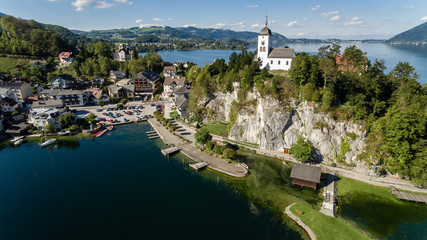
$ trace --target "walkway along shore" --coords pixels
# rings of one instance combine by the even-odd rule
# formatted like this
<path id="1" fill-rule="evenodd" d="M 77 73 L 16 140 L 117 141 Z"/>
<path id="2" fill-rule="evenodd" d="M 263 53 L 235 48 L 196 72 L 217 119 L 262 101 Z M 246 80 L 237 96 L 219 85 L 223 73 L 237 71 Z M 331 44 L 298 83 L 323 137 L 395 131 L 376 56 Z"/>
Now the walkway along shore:
<path id="1" fill-rule="evenodd" d="M 163 142 L 168 145 L 177 146 L 180 148 L 180 152 L 186 156 L 194 161 L 199 162 L 204 162 L 209 163 L 207 167 L 214 170 L 225 174 L 234 177 L 244 177 L 248 174 L 248 170 L 241 166 L 237 164 L 231 164 L 224 160 L 219 158 L 208 155 L 197 148 L 191 144 L 182 142 L 180 138 L 169 131 L 169 130 L 159 123 L 156 119 L 153 118 L 148 120 L 148 122 L 158 134 Z"/>
<path id="2" fill-rule="evenodd" d="M 301 227 L 306 231 L 309 236 L 311 240 L 315 240 L 317 239 L 316 236 L 310 228 L 299 219 L 299 217 L 298 217 L 291 212 L 290 209 L 295 203 L 290 204 L 292 205 L 287 206 L 285 210 L 285 214 L 294 221 Z"/>

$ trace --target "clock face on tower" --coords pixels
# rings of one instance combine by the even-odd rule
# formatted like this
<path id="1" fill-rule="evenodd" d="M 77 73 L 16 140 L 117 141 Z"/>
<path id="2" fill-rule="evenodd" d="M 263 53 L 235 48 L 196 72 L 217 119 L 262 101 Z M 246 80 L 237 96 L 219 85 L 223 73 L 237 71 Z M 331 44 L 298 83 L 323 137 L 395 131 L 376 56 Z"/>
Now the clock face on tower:
<path id="1" fill-rule="evenodd" d="M 263 41 L 260 43 L 263 45 L 265 45 L 265 42 Z"/>

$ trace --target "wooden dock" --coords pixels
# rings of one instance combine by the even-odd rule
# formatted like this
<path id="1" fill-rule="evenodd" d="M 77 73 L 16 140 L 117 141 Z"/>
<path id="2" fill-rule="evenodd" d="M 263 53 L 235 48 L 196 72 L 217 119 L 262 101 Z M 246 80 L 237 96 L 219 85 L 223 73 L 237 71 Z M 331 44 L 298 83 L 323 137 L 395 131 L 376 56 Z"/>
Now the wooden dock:
<path id="1" fill-rule="evenodd" d="M 181 150 L 180 149 L 179 147 L 169 147 L 171 148 L 166 148 L 161 150 L 161 151 L 163 155 L 168 156 Z"/>
<path id="2" fill-rule="evenodd" d="M 96 138 L 98 138 L 105 134 L 108 130 L 109 132 L 109 129 L 104 129 L 103 131 L 96 135 Z"/>
<path id="3" fill-rule="evenodd" d="M 206 167 L 207 165 L 208 167 L 208 163 L 204 162 L 197 162 L 199 163 L 189 164 L 189 166 L 197 171 Z"/>
<path id="4" fill-rule="evenodd" d="M 427 195 L 415 194 L 414 193 L 402 192 L 398 191 L 395 187 L 391 186 L 390 187 L 392 194 L 396 196 L 399 200 L 403 200 L 415 202 L 422 203 L 427 203 Z"/>

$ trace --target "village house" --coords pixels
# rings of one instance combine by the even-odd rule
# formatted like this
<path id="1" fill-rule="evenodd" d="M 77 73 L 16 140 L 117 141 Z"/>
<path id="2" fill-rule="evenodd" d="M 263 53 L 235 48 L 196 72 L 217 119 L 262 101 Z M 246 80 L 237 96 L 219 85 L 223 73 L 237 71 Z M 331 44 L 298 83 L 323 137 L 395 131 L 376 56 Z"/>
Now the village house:
<path id="1" fill-rule="evenodd" d="M 10 89 L 15 92 L 16 96 L 16 101 L 20 103 L 21 103 L 25 102 L 26 98 L 32 96 L 32 92 L 30 84 L 20 81 L 17 81 L 13 82 L 0 82 L 0 88 L 5 88 Z"/>
<path id="2" fill-rule="evenodd" d="M 118 48 L 113 51 L 113 56 L 114 60 L 123 61 L 127 61 L 131 60 L 132 56 L 133 50 L 132 50 L 125 44 L 120 44 Z"/>
<path id="3" fill-rule="evenodd" d="M 28 122 L 31 123 L 40 130 L 45 129 L 47 125 L 51 125 L 57 127 L 59 127 L 58 119 L 60 114 L 58 110 L 54 108 L 36 108 L 38 109 L 33 109 L 30 111 L 29 118 Z"/>
<path id="4" fill-rule="evenodd" d="M 18 99 L 15 92 L 11 89 L 5 88 L 0 88 L 0 97 L 1 99 L 6 98 L 10 98 L 14 100 L 16 102 L 18 102 Z"/>
<path id="5" fill-rule="evenodd" d="M 98 101 L 102 100 L 106 102 L 109 102 L 109 97 L 106 93 L 105 95 L 101 89 L 94 87 L 86 90 L 90 93 L 91 93 L 91 95 L 89 99 L 89 102 L 96 104 L 98 103 Z"/>
<path id="6" fill-rule="evenodd" d="M 128 85 L 118 86 L 110 85 L 112 86 L 108 86 L 108 91 L 110 99 L 123 99 L 125 98 L 130 99 L 134 99 L 135 97 L 134 93 L 135 89 L 135 86 L 133 85 Z"/>
<path id="7" fill-rule="evenodd" d="M 39 93 L 39 99 L 44 100 L 60 100 L 66 105 L 77 106 L 81 106 L 85 105 L 88 101 L 88 100 L 90 93 L 87 92 L 83 90 L 69 90 L 49 89 L 45 89 Z"/>
<path id="8" fill-rule="evenodd" d="M 257 57 L 261 62 L 261 69 L 266 68 L 269 70 L 290 70 L 292 60 L 296 57 L 295 51 L 291 48 L 272 48 L 272 34 L 271 30 L 267 26 L 268 22 L 266 18 L 265 26 L 260 32 L 258 36 L 258 40 Z"/>
<path id="9" fill-rule="evenodd" d="M 320 181 L 321 177 L 321 168 L 319 167 L 303 164 L 298 163 L 294 163 L 293 166 L 290 177 L 292 178 L 292 184 L 294 185 L 298 185 L 308 187 L 315 189 L 319 186 Z"/>
<path id="10" fill-rule="evenodd" d="M 8 97 L 5 97 L 0 99 L 0 110 L 3 112 L 14 112 L 19 106 L 14 100 Z"/>
<path id="11" fill-rule="evenodd" d="M 189 98 L 189 94 L 191 89 L 190 84 L 186 84 L 186 85 L 180 88 L 176 88 L 173 93 L 174 97 L 174 102 L 176 109 L 176 110 L 180 116 L 184 118 L 188 116 L 189 114 L 187 110 L 188 108 Z"/>
<path id="12" fill-rule="evenodd" d="M 153 97 L 155 93 L 159 91 L 159 87 L 161 86 L 161 80 L 160 76 L 156 73 L 149 70 L 146 71 L 138 73 L 136 77 L 132 79 L 129 83 L 135 86 L 135 97 L 139 97 L 146 98 L 147 100 Z"/>
<path id="13" fill-rule="evenodd" d="M 75 80 L 71 75 L 66 74 L 62 74 L 54 77 L 51 81 L 51 83 L 52 87 L 57 88 L 63 88 L 61 89 L 69 88 Z"/>
<path id="14" fill-rule="evenodd" d="M 126 72 L 127 71 L 116 71 L 110 70 L 110 80 L 116 82 L 120 80 L 125 79 L 127 75 Z"/>
<path id="15" fill-rule="evenodd" d="M 32 109 L 41 108 L 63 108 L 64 106 L 64 104 L 62 100 L 58 99 L 59 100 L 53 99 L 51 100 L 44 100 L 34 101 L 32 104 Z"/>
<path id="16" fill-rule="evenodd" d="M 47 61 L 45 60 L 30 60 L 29 63 L 31 68 L 39 67 L 41 70 L 46 71 L 47 71 Z"/>
<path id="17" fill-rule="evenodd" d="M 60 61 L 59 66 L 62 67 L 66 67 L 70 65 L 74 61 L 74 57 L 71 55 L 74 53 L 70 52 L 61 52 L 59 56 Z"/>
<path id="18" fill-rule="evenodd" d="M 163 75 L 165 78 L 168 77 L 176 76 L 177 72 L 177 68 L 174 66 L 168 66 L 164 67 L 163 71 Z"/>
<path id="19" fill-rule="evenodd" d="M 163 84 L 163 97 L 170 98 L 168 97 L 173 97 L 173 94 L 175 90 L 183 87 L 187 85 L 188 83 L 186 79 L 186 77 L 174 76 L 169 76 L 168 78 L 167 76 Z"/>

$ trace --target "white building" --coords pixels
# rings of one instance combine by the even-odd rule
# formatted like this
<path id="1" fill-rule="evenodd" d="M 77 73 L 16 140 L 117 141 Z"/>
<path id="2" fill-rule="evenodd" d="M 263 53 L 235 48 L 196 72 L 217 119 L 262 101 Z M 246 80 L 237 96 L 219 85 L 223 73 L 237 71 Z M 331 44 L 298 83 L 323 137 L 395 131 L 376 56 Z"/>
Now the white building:
<path id="1" fill-rule="evenodd" d="M 49 89 L 45 89 L 39 93 L 39 99 L 42 100 L 60 100 L 64 103 L 62 104 L 69 106 L 69 105 L 74 106 L 81 106 L 85 105 L 88 101 L 89 97 L 91 93 L 81 90 L 67 90 Z"/>
<path id="2" fill-rule="evenodd" d="M 28 122 L 33 124 L 33 125 L 39 129 L 45 129 L 48 124 L 57 127 L 59 126 L 58 121 L 59 115 L 60 115 L 58 110 L 57 109 L 49 108 L 40 108 L 36 109 L 32 109 L 30 113 L 29 120 Z"/>
<path id="3" fill-rule="evenodd" d="M 186 77 L 175 76 L 169 77 L 171 76 L 167 77 L 166 78 L 163 84 L 163 97 L 169 98 L 167 97 L 173 97 L 173 94 L 175 90 L 185 86 L 188 82 L 187 83 Z"/>
<path id="4" fill-rule="evenodd" d="M 269 70 L 289 70 L 291 66 L 291 62 L 296 55 L 294 50 L 291 48 L 272 48 L 272 34 L 271 30 L 267 27 L 268 23 L 267 18 L 266 20 L 265 27 L 261 30 L 258 36 L 258 40 L 257 57 L 261 63 L 261 68 L 265 68 L 265 67 Z"/>
<path id="5" fill-rule="evenodd" d="M 52 79 L 51 84 L 54 88 L 66 88 L 70 87 L 74 80 L 70 75 L 62 74 L 63 75 L 58 75 Z"/>

